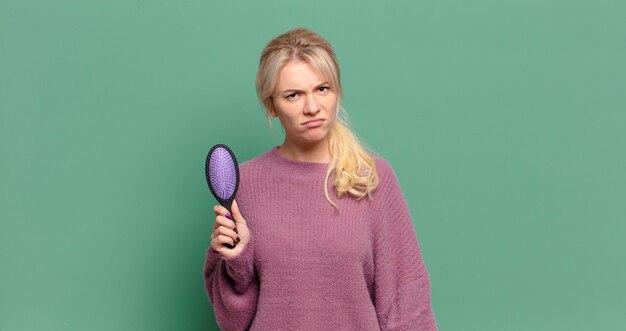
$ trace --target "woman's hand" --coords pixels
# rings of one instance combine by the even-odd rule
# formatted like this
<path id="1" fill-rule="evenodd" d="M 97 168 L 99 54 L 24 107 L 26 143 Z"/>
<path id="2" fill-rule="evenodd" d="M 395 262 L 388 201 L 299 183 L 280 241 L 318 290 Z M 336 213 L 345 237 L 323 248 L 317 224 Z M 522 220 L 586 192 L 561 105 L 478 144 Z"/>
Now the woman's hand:
<path id="1" fill-rule="evenodd" d="M 228 212 L 226 208 L 219 205 L 214 206 L 214 211 L 216 216 L 211 237 L 211 248 L 224 257 L 234 257 L 240 254 L 248 243 L 250 238 L 249 230 L 245 220 L 240 213 L 236 201 L 233 201 L 232 208 L 232 215 L 231 219 L 227 218 Z M 227 245 L 237 245 L 233 248 L 229 248 Z M 232 219 L 234 216 L 234 222 Z"/>

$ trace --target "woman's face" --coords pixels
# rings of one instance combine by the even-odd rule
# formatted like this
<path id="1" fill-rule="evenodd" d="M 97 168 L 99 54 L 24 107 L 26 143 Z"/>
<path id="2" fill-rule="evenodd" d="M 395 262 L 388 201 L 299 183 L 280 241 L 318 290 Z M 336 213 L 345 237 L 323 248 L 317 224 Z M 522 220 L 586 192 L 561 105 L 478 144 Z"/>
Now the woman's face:
<path id="1" fill-rule="evenodd" d="M 325 141 L 328 134 L 336 118 L 337 98 L 335 89 L 319 70 L 305 62 L 299 61 L 289 61 L 279 73 L 276 92 L 273 96 L 273 108 L 270 112 L 272 117 L 278 117 L 286 132 L 286 141 L 300 145 L 310 145 Z"/>

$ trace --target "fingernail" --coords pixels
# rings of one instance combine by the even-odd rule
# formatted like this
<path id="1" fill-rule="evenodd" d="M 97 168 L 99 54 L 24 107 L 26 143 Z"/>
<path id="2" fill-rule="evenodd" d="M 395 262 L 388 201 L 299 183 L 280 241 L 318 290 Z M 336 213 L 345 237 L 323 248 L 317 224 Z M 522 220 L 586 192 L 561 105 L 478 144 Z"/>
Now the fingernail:
<path id="1" fill-rule="evenodd" d="M 226 218 L 230 219 L 231 221 L 232 219 L 232 218 L 231 214 L 227 212 L 226 214 Z"/>

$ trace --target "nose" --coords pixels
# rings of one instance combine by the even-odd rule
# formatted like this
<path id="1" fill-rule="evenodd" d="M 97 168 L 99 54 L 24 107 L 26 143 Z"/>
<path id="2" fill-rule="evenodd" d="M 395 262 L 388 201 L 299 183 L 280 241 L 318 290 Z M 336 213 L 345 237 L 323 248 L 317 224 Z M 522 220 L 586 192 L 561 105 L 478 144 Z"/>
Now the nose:
<path id="1" fill-rule="evenodd" d="M 317 101 L 315 96 L 314 95 L 311 95 L 307 96 L 305 105 L 304 109 L 304 113 L 308 115 L 313 115 L 317 114 L 320 110 L 321 109 L 320 105 Z"/>

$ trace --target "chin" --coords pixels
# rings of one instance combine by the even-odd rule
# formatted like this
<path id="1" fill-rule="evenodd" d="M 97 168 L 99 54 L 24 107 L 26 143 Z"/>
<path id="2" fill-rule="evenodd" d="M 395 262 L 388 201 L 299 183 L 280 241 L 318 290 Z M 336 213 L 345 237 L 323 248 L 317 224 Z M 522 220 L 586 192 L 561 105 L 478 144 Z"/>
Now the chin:
<path id="1" fill-rule="evenodd" d="M 317 141 L 323 140 L 327 138 L 330 130 L 317 130 L 314 132 L 310 132 L 306 135 L 304 136 L 306 137 L 305 139 Z"/>
<path id="2" fill-rule="evenodd" d="M 304 139 L 304 141 L 306 144 L 313 145 L 321 143 L 325 141 L 326 141 L 326 136 L 322 137 L 320 137 Z"/>

